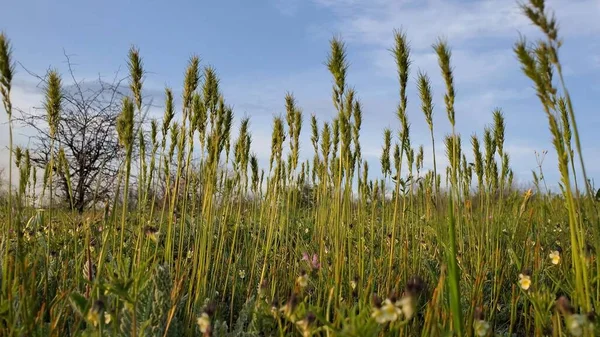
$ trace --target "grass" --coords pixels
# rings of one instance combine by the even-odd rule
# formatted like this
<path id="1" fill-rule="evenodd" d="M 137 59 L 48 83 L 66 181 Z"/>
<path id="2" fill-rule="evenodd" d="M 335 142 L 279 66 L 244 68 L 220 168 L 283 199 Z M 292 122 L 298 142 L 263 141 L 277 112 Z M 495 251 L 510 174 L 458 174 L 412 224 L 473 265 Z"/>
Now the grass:
<path id="1" fill-rule="evenodd" d="M 0 331 L 1 336 L 290 336 L 596 336 L 594 311 L 600 303 L 598 199 L 586 175 L 575 116 L 559 59 L 560 42 L 556 21 L 540 0 L 531 0 L 520 8 L 545 37 L 532 44 L 521 38 L 513 47 L 525 75 L 532 81 L 547 119 L 559 160 L 561 194 L 547 193 L 541 167 L 533 174 L 535 188 L 523 192 L 514 188 L 509 154 L 504 151 L 505 117 L 500 110 L 493 111 L 494 123 L 484 129 L 482 139 L 471 135 L 469 145 L 455 132 L 454 91 L 451 47 L 442 39 L 433 44 L 445 84 L 444 105 L 453 132 L 443 139 L 449 164 L 442 177 L 436 168 L 425 170 L 423 147 L 411 145 L 406 92 L 410 76 L 410 50 L 404 32 L 394 32 L 395 44 L 391 50 L 397 66 L 399 83 L 398 130 L 384 129 L 380 180 L 369 180 L 369 165 L 362 159 L 360 143 L 362 104 L 345 78 L 349 69 L 345 45 L 339 38 L 332 39 L 326 65 L 333 78 L 332 101 L 338 115 L 333 121 L 321 122 L 310 115 L 310 128 L 314 159 L 300 162 L 299 139 L 305 118 L 292 93 L 284 98 L 286 117 L 274 117 L 271 154 L 268 170 L 261 170 L 251 148 L 250 119 L 243 119 L 235 140 L 232 136 L 233 113 L 221 94 L 215 69 L 201 66 L 198 57 L 190 58 L 183 87 L 182 120 L 176 123 L 172 89 L 165 90 L 165 113 L 162 121 L 152 121 L 149 135 L 135 125 L 142 112 L 144 71 L 140 51 L 133 47 L 129 52 L 130 96 L 123 99 L 116 135 L 126 155 L 115 188 L 114 200 L 80 215 L 69 204 L 41 209 L 36 202 L 36 175 L 28 151 L 9 144 L 20 176 L 17 191 L 8 194 L 2 213 Z M 50 130 L 56 129 L 61 117 L 61 76 L 53 70 L 48 75 L 45 102 Z M 0 87 L 6 112 L 11 116 L 10 90 L 13 68 L 8 37 L 0 35 Z M 428 124 L 434 149 L 433 100 L 429 74 L 419 72 L 416 80 L 424 121 Z M 41 197 L 53 197 L 53 171 L 70 175 L 67 161 L 59 146 L 45 171 Z M 133 183 L 132 163 L 140 166 Z M 467 151 L 472 151 L 473 163 L 467 163 Z"/>

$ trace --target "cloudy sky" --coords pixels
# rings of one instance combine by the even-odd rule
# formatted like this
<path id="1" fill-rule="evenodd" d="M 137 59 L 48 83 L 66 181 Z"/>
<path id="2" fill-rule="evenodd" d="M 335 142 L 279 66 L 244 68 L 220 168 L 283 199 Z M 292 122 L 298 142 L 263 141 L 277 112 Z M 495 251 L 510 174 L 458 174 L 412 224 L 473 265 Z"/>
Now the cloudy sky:
<path id="1" fill-rule="evenodd" d="M 373 177 L 378 173 L 383 128 L 399 129 L 394 110 L 398 100 L 398 83 L 393 59 L 390 54 L 394 29 L 404 30 L 410 41 L 412 56 L 408 110 L 413 146 L 424 145 L 427 165 L 431 165 L 431 149 L 428 132 L 415 91 L 415 80 L 418 69 L 427 72 L 432 79 L 436 105 L 434 119 L 438 144 L 450 129 L 443 106 L 443 85 L 431 45 L 441 36 L 452 46 L 457 98 L 456 105 L 457 128 L 466 141 L 471 134 L 481 135 L 485 125 L 491 122 L 493 108 L 502 108 L 507 122 L 506 148 L 511 156 L 512 166 L 519 181 L 528 182 L 536 165 L 535 151 L 550 150 L 543 164 L 547 178 L 552 185 L 558 176 L 546 119 L 529 81 L 521 73 L 511 47 L 521 34 L 535 39 L 537 32 L 519 12 L 516 0 L 341 0 L 131 1 L 127 0 L 81 1 L 15 0 L 4 3 L 0 27 L 12 40 L 15 59 L 31 71 L 42 74 L 51 66 L 66 74 L 65 52 L 71 56 L 78 77 L 92 80 L 97 77 L 112 78 L 119 67 L 125 70 L 127 50 L 133 44 L 140 48 L 148 75 L 144 84 L 149 93 L 161 93 L 165 85 L 179 91 L 188 57 L 198 54 L 204 64 L 217 68 L 226 100 L 235 108 L 236 120 L 250 115 L 254 151 L 263 161 L 268 160 L 272 117 L 284 113 L 284 95 L 288 91 L 293 93 L 304 112 L 304 125 L 301 150 L 304 157 L 312 157 L 308 121 L 313 112 L 321 122 L 331 120 L 335 114 L 331 99 L 331 78 L 324 64 L 328 51 L 328 41 L 333 36 L 341 36 L 347 44 L 350 64 L 348 83 L 355 88 L 363 104 L 364 119 L 361 142 L 365 158 L 369 160 Z M 600 116 L 597 103 L 600 99 L 600 0 L 556 0 L 547 2 L 556 12 L 565 42 L 561 54 L 579 125 L 586 163 L 590 176 L 600 180 Z M 26 110 L 41 104 L 42 98 L 36 80 L 18 65 L 12 97 L 15 106 Z M 0 131 L 1 165 L 7 165 L 7 132 Z M 17 143 L 27 146 L 27 134 L 17 129 Z M 154 97 L 156 117 L 162 115 L 160 104 L 163 96 Z M 6 115 L 0 116 L 1 130 L 7 130 Z M 438 161 L 443 163 L 444 152 L 441 146 L 437 149 Z"/>

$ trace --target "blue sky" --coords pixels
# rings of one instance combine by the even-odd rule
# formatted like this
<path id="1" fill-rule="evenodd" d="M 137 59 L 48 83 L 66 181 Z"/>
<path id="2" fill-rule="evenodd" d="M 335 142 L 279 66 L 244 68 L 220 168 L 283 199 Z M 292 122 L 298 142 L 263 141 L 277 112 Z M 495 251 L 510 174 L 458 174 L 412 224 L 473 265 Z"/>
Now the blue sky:
<path id="1" fill-rule="evenodd" d="M 140 48 L 148 75 L 144 84 L 149 93 L 161 93 L 165 85 L 179 91 L 188 57 L 199 54 L 203 65 L 212 65 L 217 69 L 226 101 L 233 106 L 237 119 L 250 115 L 253 134 L 253 151 L 263 160 L 268 160 L 272 117 L 284 113 L 284 96 L 287 91 L 293 92 L 305 115 L 301 149 L 303 157 L 311 157 L 309 118 L 315 112 L 320 122 L 332 120 L 334 113 L 331 97 L 331 79 L 324 64 L 328 50 L 328 39 L 337 34 L 347 42 L 350 65 L 348 81 L 356 90 L 363 104 L 364 118 L 361 142 L 364 156 L 370 162 L 373 175 L 378 172 L 383 128 L 399 129 L 394 111 L 398 100 L 398 84 L 394 62 L 388 50 L 392 46 L 394 29 L 405 30 L 412 48 L 412 66 L 408 110 L 413 146 L 424 145 L 427 165 L 431 165 L 431 149 L 427 127 L 420 109 L 414 81 L 418 70 L 426 71 L 432 79 L 436 105 L 434 116 L 436 132 L 438 165 L 444 165 L 443 135 L 450 131 L 443 105 L 443 88 L 437 62 L 431 47 L 438 37 L 445 37 L 452 46 L 457 95 L 456 108 L 457 127 L 465 143 L 473 132 L 481 136 L 484 126 L 492 121 L 492 109 L 502 107 L 507 123 L 506 148 L 511 156 L 512 166 L 519 181 L 529 181 L 536 162 L 534 151 L 549 150 L 543 166 L 551 184 L 558 176 L 546 120 L 529 81 L 520 72 L 512 48 L 520 33 L 532 38 L 538 33 L 519 12 L 515 0 L 323 0 L 206 1 L 63 1 L 21 0 L 4 3 L 0 27 L 12 40 L 15 59 L 34 72 L 42 74 L 51 66 L 66 74 L 64 51 L 72 57 L 77 77 L 91 79 L 100 75 L 110 79 L 119 68 L 125 71 L 127 50 L 133 44 Z M 600 124 L 597 105 L 600 89 L 600 0 L 556 0 L 547 2 L 556 11 L 565 42 L 561 56 L 574 102 L 589 174 L 600 180 L 600 147 L 597 134 Z M 23 109 L 39 106 L 42 99 L 34 79 L 18 66 L 13 92 L 14 105 Z M 0 158 L 4 166 L 7 161 L 7 132 L 0 132 Z M 16 139 L 26 146 L 26 137 L 20 134 Z M 162 104 L 162 95 L 153 98 L 156 105 Z M 163 115 L 159 106 L 153 110 L 157 117 Z M 0 122 L 7 121 L 3 113 Z"/>

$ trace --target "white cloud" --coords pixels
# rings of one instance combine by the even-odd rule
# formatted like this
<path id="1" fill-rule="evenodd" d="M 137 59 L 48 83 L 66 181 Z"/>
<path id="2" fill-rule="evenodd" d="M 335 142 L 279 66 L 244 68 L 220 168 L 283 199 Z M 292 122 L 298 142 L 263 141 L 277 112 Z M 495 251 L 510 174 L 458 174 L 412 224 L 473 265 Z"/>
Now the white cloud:
<path id="1" fill-rule="evenodd" d="M 21 146 L 27 149 L 29 142 L 29 138 L 26 132 L 20 129 L 14 119 L 20 114 L 15 108 L 27 111 L 40 106 L 43 98 L 42 93 L 35 89 L 35 84 L 16 81 L 15 85 L 13 85 L 11 93 L 11 101 L 14 108 L 13 113 L 13 146 Z M 0 108 L 0 171 L 4 170 L 3 174 L 0 178 L 8 180 L 8 166 L 12 164 L 13 182 L 18 179 L 18 171 L 14 163 L 10 163 L 9 138 L 9 131 L 8 116 L 3 108 Z"/>
<path id="2" fill-rule="evenodd" d="M 506 37 L 514 38 L 517 31 L 530 32 L 532 28 L 528 20 L 521 14 L 516 1 L 504 0 L 461 1 L 431 0 L 381 0 L 369 1 L 347 0 L 313 0 L 315 4 L 329 9 L 338 17 L 334 24 L 347 38 L 359 43 L 389 46 L 392 41 L 391 32 L 395 29 L 404 28 L 411 39 L 413 48 L 426 50 L 439 36 L 444 36 L 457 45 L 473 39 L 481 40 Z M 596 0 L 558 0 L 549 2 L 548 7 L 556 12 L 561 23 L 565 23 L 563 33 L 570 36 L 597 33 L 600 29 L 600 23 L 597 19 L 600 12 L 600 3 Z"/>

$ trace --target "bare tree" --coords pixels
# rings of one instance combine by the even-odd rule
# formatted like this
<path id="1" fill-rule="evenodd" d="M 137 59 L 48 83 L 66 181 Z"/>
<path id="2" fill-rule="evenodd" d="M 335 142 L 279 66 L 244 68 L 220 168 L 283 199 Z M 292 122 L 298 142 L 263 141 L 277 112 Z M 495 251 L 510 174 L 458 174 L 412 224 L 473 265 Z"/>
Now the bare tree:
<path id="1" fill-rule="evenodd" d="M 116 120 L 121 108 L 121 99 L 126 93 L 121 93 L 121 82 L 126 79 L 118 79 L 118 71 L 111 82 L 106 82 L 100 77 L 92 83 L 76 79 L 69 56 L 65 54 L 70 77 L 73 83 L 63 88 L 63 102 L 58 129 L 53 142 L 57 145 L 53 151 L 63 148 L 68 164 L 72 193 L 70 197 L 67 177 L 62 170 L 54 169 L 60 195 L 68 203 L 72 202 L 74 208 L 81 212 L 95 199 L 106 200 L 114 191 L 114 183 L 124 154 L 118 143 L 116 131 Z M 34 129 L 32 161 L 44 169 L 50 159 L 50 135 L 46 120 L 46 114 L 43 109 L 36 108 L 28 112 L 20 110 L 22 115 L 18 120 L 24 125 Z M 45 77 L 36 75 L 26 69 L 32 75 L 39 79 L 41 84 L 45 84 Z"/>

